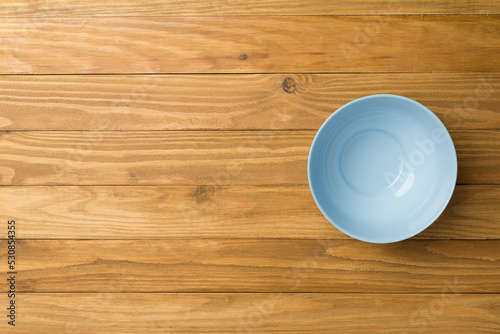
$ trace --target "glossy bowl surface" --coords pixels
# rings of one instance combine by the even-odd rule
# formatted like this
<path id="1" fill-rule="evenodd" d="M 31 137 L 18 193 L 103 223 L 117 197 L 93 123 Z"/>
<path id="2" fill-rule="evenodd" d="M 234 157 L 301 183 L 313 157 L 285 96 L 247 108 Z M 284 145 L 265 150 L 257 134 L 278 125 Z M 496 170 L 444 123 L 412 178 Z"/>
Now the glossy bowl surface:
<path id="1" fill-rule="evenodd" d="M 457 159 L 454 145 L 448 132 L 438 117 L 423 105 L 411 99 L 395 95 L 382 94 L 367 96 L 350 102 L 340 108 L 327 119 L 316 134 L 309 153 L 308 166 L 309 185 L 316 204 L 327 219 L 342 232 L 359 240 L 376 243 L 386 243 L 400 241 L 414 236 L 432 224 L 444 210 L 452 196 L 457 178 Z"/>

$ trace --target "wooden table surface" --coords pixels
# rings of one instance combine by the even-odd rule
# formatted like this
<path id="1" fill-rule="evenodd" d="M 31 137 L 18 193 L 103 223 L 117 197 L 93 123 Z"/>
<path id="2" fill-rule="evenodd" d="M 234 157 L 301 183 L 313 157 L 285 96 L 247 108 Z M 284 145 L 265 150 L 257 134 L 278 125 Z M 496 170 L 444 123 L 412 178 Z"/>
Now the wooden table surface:
<path id="1" fill-rule="evenodd" d="M 37 0 L 4 0 L 0 5 L 0 170 L 1 258 L 0 333 L 500 333 L 500 4 L 498 0 L 354 1 L 253 0 L 249 1 Z M 306 168 L 309 148 L 318 128 L 334 110 L 357 97 L 379 93 L 393 93 L 413 98 L 433 110 L 449 129 L 457 150 L 459 171 L 456 190 L 446 211 L 431 227 L 408 241 L 379 245 L 356 241 L 339 232 L 319 213 L 308 188 Z M 7 324 L 9 282 L 7 221 L 16 220 L 16 327 Z"/>

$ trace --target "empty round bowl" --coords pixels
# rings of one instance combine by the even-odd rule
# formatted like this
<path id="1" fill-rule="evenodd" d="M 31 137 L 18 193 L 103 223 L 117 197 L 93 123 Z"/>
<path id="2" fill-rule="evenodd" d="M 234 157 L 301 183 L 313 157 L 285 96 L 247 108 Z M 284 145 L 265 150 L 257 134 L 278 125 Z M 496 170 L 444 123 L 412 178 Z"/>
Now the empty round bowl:
<path id="1" fill-rule="evenodd" d="M 337 228 L 344 233 L 359 240 L 376 243 L 396 242 L 414 236 L 432 224 L 444 210 L 453 193 L 457 175 L 457 161 L 455 149 L 450 135 L 438 117 L 423 105 L 411 99 L 395 95 L 382 94 L 367 96 L 350 102 L 340 108 L 327 119 L 316 134 L 309 153 L 308 166 L 308 178 L 311 191 L 317 205 L 325 217 Z"/>

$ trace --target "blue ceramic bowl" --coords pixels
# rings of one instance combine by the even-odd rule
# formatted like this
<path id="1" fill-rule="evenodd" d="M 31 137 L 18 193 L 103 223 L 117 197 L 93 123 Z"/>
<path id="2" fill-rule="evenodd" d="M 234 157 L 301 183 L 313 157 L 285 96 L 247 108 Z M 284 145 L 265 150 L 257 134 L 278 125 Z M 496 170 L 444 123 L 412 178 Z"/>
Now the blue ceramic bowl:
<path id="1" fill-rule="evenodd" d="M 308 168 L 309 185 L 316 204 L 327 219 L 342 232 L 359 240 L 376 243 L 396 242 L 416 235 L 434 222 L 446 207 L 453 193 L 457 176 L 457 161 L 455 149 L 450 135 L 438 117 L 420 103 L 402 96 L 381 94 L 368 96 L 353 101 L 341 107 L 327 119 L 316 134 L 309 153 Z"/>

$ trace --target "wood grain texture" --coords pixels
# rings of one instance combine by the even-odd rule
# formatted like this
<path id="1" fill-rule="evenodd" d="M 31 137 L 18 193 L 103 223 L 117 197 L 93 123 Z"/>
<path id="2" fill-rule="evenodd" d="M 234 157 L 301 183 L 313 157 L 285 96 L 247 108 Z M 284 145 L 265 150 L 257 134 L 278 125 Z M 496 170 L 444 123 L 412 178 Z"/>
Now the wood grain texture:
<path id="1" fill-rule="evenodd" d="M 496 184 L 500 182 L 500 167 L 498 163 L 500 162 L 500 131 L 452 131 L 451 133 L 459 160 L 458 164 L 458 183 L 474 183 L 479 180 L 483 184 Z M 477 148 L 471 150 L 472 145 Z"/>
<path id="2" fill-rule="evenodd" d="M 215 129 L 230 130 L 261 129 L 306 129 L 317 130 L 331 113 L 351 100 L 371 94 L 384 93 L 402 95 L 419 101 L 438 115 L 448 129 L 500 129 L 500 73 L 405 73 L 396 74 L 327 74 L 197 75 L 100 76 L 0 76 L 0 129 L 5 130 L 187 130 Z M 295 91 L 291 94 L 284 92 L 283 83 L 286 78 L 292 78 L 295 82 Z"/>
<path id="3" fill-rule="evenodd" d="M 299 182 L 306 183 L 306 165 L 308 150 L 314 134 L 309 131 L 292 132 L 288 131 L 274 132 L 270 131 L 222 132 L 212 131 L 180 132 L 100 132 L 57 132 L 18 132 L 4 133 L 0 140 L 0 158 L 3 175 L 2 184 L 24 184 L 28 185 L 47 184 L 79 185 L 84 184 L 108 185 L 119 184 L 170 184 L 219 185 L 242 184 L 287 184 Z"/>
<path id="4" fill-rule="evenodd" d="M 500 102 L 500 6 L 498 1 L 378 0 L 347 1 L 253 0 L 156 0 L 4 0 L 0 10 L 0 220 L 16 219 L 16 293 L 17 327 L 9 327 L 5 318 L 0 323 L 0 333 L 344 333 L 500 333 Z M 431 227 L 410 240 L 383 245 L 360 242 L 341 234 L 319 212 L 308 189 L 306 168 L 308 151 L 317 129 L 334 110 L 357 97 L 378 93 L 390 93 L 411 97 L 433 110 L 451 131 L 459 161 L 458 186 L 445 212 Z M 0 267 L 0 309 L 9 306 L 7 263 Z M 0 259 L 7 259 L 8 240 L 0 238 Z"/>
<path id="5" fill-rule="evenodd" d="M 151 239 L 174 238 L 299 238 L 304 239 L 339 238 L 349 238 L 332 226 L 322 215 L 313 200 L 308 185 L 300 186 L 136 186 L 119 187 L 93 186 L 68 187 L 64 186 L 16 187 L 0 187 L 0 209 L 2 221 L 17 219 L 17 237 L 25 239 Z M 441 217 L 425 231 L 417 235 L 415 239 L 500 239 L 499 219 L 500 215 L 500 186 L 457 186 L 451 202 Z"/>
<path id="6" fill-rule="evenodd" d="M 217 240 L 183 239 L 172 240 L 18 240 L 16 269 L 18 274 L 17 291 L 22 292 L 261 292 L 377 292 L 440 293 L 447 282 L 457 281 L 461 293 L 498 293 L 500 289 L 500 256 L 499 252 L 500 240 L 409 240 L 392 244 L 372 244 L 351 240 L 305 240 L 221 239 Z M 5 257 L 7 240 L 0 240 L 0 249 Z"/>
<path id="7" fill-rule="evenodd" d="M 0 184 L 6 185 L 264 185 L 307 184 L 307 159 L 310 146 L 315 135 L 315 131 L 139 131 L 23 131 L 0 133 Z M 500 131 L 455 130 L 450 132 L 456 147 L 459 165 L 458 184 L 500 184 Z"/>
<path id="8" fill-rule="evenodd" d="M 234 0 L 230 1 L 218 0 L 202 0 L 196 1 L 180 0 L 165 0 L 150 2 L 139 0 L 124 0 L 118 1 L 108 0 L 90 1 L 78 0 L 74 1 L 66 0 L 45 0 L 41 1 L 25 0 L 5 0 L 0 8 L 0 16 L 14 17 L 93 16 L 196 16 L 205 15 L 341 15 L 364 14 L 500 14 L 499 4 L 493 0 L 478 0 L 472 1 L 460 0 L 449 2 L 444 2 L 437 0 L 417 1 L 419 0 L 401 1 L 366 0 L 354 2 L 345 0 L 330 1 L 325 0 L 306 2 L 298 0 Z"/>
<path id="9" fill-rule="evenodd" d="M 352 333 L 399 334 L 407 332 L 461 334 L 494 334 L 500 330 L 500 323 L 498 317 L 500 296 L 494 295 L 460 294 L 454 286 L 443 285 L 443 289 L 452 293 L 445 295 L 355 294 L 330 294 L 326 293 L 304 294 L 236 294 L 232 293 L 214 294 L 161 294 L 155 293 L 133 294 L 71 294 L 67 293 L 49 294 L 19 294 L 18 301 L 23 314 L 13 333 L 69 333 L 225 333 Z M 0 322 L 0 330 L 6 330 L 6 322 Z M 3 306 L 7 300 L 2 293 L 0 300 Z"/>
<path id="10" fill-rule="evenodd" d="M 267 16 L 142 18 L 33 18 L 3 19 L 0 23 L 0 74 L 28 74 L 122 73 L 243 73 L 312 72 L 492 72 L 500 70 L 500 40 L 498 36 L 500 20 L 498 15 L 477 16 L 469 15 L 385 16 Z"/>

